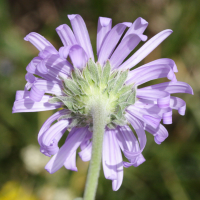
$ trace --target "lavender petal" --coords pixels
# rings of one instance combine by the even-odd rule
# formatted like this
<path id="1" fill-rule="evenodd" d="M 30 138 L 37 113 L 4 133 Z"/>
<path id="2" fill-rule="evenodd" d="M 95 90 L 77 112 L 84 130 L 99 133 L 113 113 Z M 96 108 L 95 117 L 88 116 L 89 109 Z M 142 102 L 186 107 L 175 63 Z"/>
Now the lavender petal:
<path id="1" fill-rule="evenodd" d="M 52 104 L 48 103 L 50 96 L 46 95 L 44 95 L 41 100 L 40 102 L 36 102 L 29 98 L 29 97 L 15 101 L 13 106 L 12 111 L 13 113 L 26 112 L 36 112 L 41 111 L 52 110 L 61 107 L 63 104 L 59 102 L 59 103 Z"/>
<path id="2" fill-rule="evenodd" d="M 109 59 L 116 46 L 122 35 L 127 27 L 131 25 L 130 23 L 122 23 L 115 25 L 110 31 L 105 39 L 99 52 L 98 61 L 102 66 L 104 65 L 107 60 L 108 59 Z"/>
<path id="3" fill-rule="evenodd" d="M 146 42 L 142 47 L 138 50 L 126 61 L 117 69 L 123 69 L 123 70 L 132 68 L 133 67 L 137 64 L 142 60 L 150 53 L 164 40 L 172 33 L 172 30 L 168 29 L 159 33 Z"/>
<path id="4" fill-rule="evenodd" d="M 121 185 L 123 178 L 123 168 L 122 157 L 119 145 L 118 145 L 116 136 L 117 132 L 117 130 L 113 130 L 115 129 L 111 130 L 106 130 L 104 134 L 103 149 L 102 155 L 102 159 L 104 174 L 106 179 L 108 179 L 112 180 L 112 186 L 114 191 L 118 190 Z"/>
<path id="5" fill-rule="evenodd" d="M 97 34 L 97 39 L 96 43 L 97 51 L 97 55 L 99 55 L 99 52 L 103 43 L 105 40 L 105 39 L 110 31 L 112 27 L 112 19 L 104 17 L 99 17 L 98 21 Z"/>
<path id="6" fill-rule="evenodd" d="M 74 34 L 79 45 L 84 49 L 90 59 L 94 60 L 94 57 L 92 47 L 90 40 L 90 39 L 86 25 L 84 21 L 80 15 L 74 14 L 76 15 L 68 15 L 68 17 L 71 23 L 74 33 Z"/>
<path id="7" fill-rule="evenodd" d="M 64 46 L 72 45 L 77 44 L 76 38 L 75 37 L 71 29 L 67 24 L 65 24 L 58 26 L 56 29 L 56 30 Z"/>
<path id="8" fill-rule="evenodd" d="M 44 47 L 50 46 L 54 48 L 52 44 L 42 36 L 40 34 L 33 32 L 30 33 L 23 39 L 30 42 L 40 51 L 44 50 L 46 48 Z"/>
<path id="9" fill-rule="evenodd" d="M 70 137 L 68 136 L 65 142 L 65 143 L 60 149 L 58 153 L 54 155 L 46 166 L 45 168 L 49 173 L 53 173 L 60 169 L 64 164 L 67 160 L 67 159 L 71 157 L 72 155 L 77 149 L 80 145 L 82 141 L 87 133 L 87 128 L 74 128 L 70 131 L 72 132 Z"/>

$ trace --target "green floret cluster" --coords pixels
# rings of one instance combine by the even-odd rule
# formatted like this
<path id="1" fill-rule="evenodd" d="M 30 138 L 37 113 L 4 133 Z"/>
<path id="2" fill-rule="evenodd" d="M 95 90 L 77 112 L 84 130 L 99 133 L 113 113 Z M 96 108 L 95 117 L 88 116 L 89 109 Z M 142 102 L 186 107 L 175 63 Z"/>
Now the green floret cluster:
<path id="1" fill-rule="evenodd" d="M 126 118 L 124 116 L 126 107 L 135 103 L 135 95 L 136 91 L 133 85 L 125 85 L 124 81 L 125 82 L 128 75 L 128 70 L 124 71 L 118 71 L 116 70 L 111 72 L 111 66 L 109 60 L 108 60 L 103 68 L 99 63 L 94 63 L 90 58 L 85 68 L 81 71 L 75 67 L 71 74 L 71 78 L 64 79 L 61 77 L 63 81 L 63 90 L 66 95 L 64 96 L 55 96 L 50 99 L 50 103 L 53 103 L 61 101 L 66 109 L 70 110 L 69 114 L 63 116 L 59 119 L 67 119 L 71 118 L 72 120 L 70 127 L 79 126 L 89 126 L 91 129 L 93 125 L 91 109 L 95 103 L 100 101 L 106 107 L 107 115 L 106 124 L 108 128 L 112 129 L 119 125 L 123 125 L 127 124 Z"/>

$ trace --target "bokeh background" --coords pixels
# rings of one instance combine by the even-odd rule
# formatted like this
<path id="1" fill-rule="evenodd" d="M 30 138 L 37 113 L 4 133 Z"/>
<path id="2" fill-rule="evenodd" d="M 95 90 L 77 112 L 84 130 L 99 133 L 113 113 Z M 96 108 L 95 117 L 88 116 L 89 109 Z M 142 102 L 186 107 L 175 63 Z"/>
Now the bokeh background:
<path id="1" fill-rule="evenodd" d="M 34 31 L 44 35 L 57 49 L 61 46 L 61 42 L 54 28 L 64 23 L 70 24 L 66 14 L 80 14 L 84 19 L 90 34 L 92 44 L 95 51 L 97 23 L 98 15 L 113 18 L 113 25 L 125 21 L 132 22 L 139 16 L 147 20 L 150 24 L 145 32 L 149 38 L 165 29 L 173 29 L 173 34 L 169 37 L 146 58 L 139 65 L 163 57 L 174 59 L 178 67 L 177 79 L 188 83 L 193 87 L 195 95 L 183 94 L 178 96 L 184 99 L 187 104 L 186 116 L 180 116 L 176 110 L 173 114 L 173 124 L 166 126 L 169 132 L 169 137 L 160 146 L 153 141 L 153 136 L 147 133 L 148 142 L 143 154 L 147 161 L 137 168 L 131 167 L 124 170 L 124 181 L 118 192 L 112 192 L 111 181 L 105 179 L 102 170 L 96 200 L 123 200 L 152 200 L 200 200 L 200 108 L 199 104 L 200 86 L 200 0 L 187 1 L 183 0 L 71 0 L 0 0 L 0 200 L 71 200 L 78 196 L 82 196 L 88 165 L 77 158 L 78 172 L 71 172 L 63 168 L 51 175 L 43 169 L 49 159 L 40 153 L 37 141 L 37 134 L 42 124 L 54 112 L 27 113 L 11 114 L 16 90 L 23 90 L 25 83 L 25 69 L 30 60 L 38 54 L 37 49 L 23 39 L 28 33 Z"/>

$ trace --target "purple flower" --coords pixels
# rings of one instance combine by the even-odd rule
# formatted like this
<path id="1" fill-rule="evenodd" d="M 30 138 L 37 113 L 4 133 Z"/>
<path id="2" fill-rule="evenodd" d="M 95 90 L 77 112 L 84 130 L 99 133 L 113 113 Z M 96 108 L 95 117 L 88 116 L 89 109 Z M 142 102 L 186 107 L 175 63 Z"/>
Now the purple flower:
<path id="1" fill-rule="evenodd" d="M 41 52 L 28 65 L 26 69 L 27 73 L 25 77 L 27 82 L 23 91 L 17 91 L 12 113 L 23 112 L 33 112 L 57 109 L 62 107 L 46 121 L 41 128 L 38 137 L 38 141 L 41 148 L 41 152 L 47 156 L 53 156 L 47 164 L 45 168 L 49 173 L 54 173 L 63 166 L 68 169 L 77 171 L 76 162 L 76 152 L 79 146 L 81 150 L 78 154 L 83 161 L 89 161 L 91 157 L 92 145 L 92 128 L 93 126 L 90 111 L 90 105 L 97 94 L 102 96 L 105 101 L 105 105 L 108 111 L 108 116 L 104 135 L 102 159 L 104 174 L 106 178 L 112 180 L 113 190 L 118 190 L 121 185 L 123 178 L 123 167 L 138 166 L 143 163 L 145 159 L 142 154 L 146 144 L 146 137 L 145 130 L 153 135 L 156 143 L 160 144 L 169 136 L 166 128 L 160 123 L 162 119 L 163 124 L 172 124 L 172 109 L 178 110 L 180 115 L 185 115 L 186 104 L 182 99 L 170 95 L 176 93 L 186 93 L 193 94 L 192 88 L 186 83 L 177 81 L 174 73 L 178 71 L 176 65 L 173 60 L 166 58 L 155 60 L 131 71 L 129 70 L 141 61 L 173 32 L 169 29 L 162 31 L 149 40 L 126 61 L 123 61 L 139 43 L 147 40 L 147 36 L 143 34 L 148 24 L 144 19 L 138 18 L 132 23 L 126 22 L 118 24 L 112 28 L 112 21 L 110 18 L 100 17 L 98 22 L 97 35 L 97 62 L 94 61 L 94 56 L 88 32 L 85 23 L 80 15 L 68 15 L 73 30 L 66 24 L 60 25 L 56 30 L 64 46 L 57 51 L 50 42 L 37 33 L 32 32 L 25 37 L 25 40 L 30 42 Z M 166 77 L 171 81 L 140 88 L 140 85 L 154 79 L 162 78 Z M 64 144 L 60 149 L 57 144 L 67 129 L 70 131 Z M 123 162 L 121 150 L 128 161 L 129 162 Z M 136 138 L 131 129 L 131 125 L 138 137 Z"/>

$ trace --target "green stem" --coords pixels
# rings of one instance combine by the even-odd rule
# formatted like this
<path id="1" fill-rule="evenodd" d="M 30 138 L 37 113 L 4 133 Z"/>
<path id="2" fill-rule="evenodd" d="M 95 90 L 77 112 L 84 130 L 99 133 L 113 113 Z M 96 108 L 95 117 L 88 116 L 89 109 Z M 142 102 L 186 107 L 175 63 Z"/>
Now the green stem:
<path id="1" fill-rule="evenodd" d="M 99 99 L 98 101 L 93 104 L 91 112 L 92 112 L 93 122 L 93 127 L 92 146 L 92 156 L 90 162 L 87 179 L 86 181 L 86 185 L 84 193 L 84 200 L 94 200 L 97 188 L 99 175 L 101 166 L 102 152 L 103 139 L 105 128 L 107 114 L 105 106 L 101 100 Z"/>

